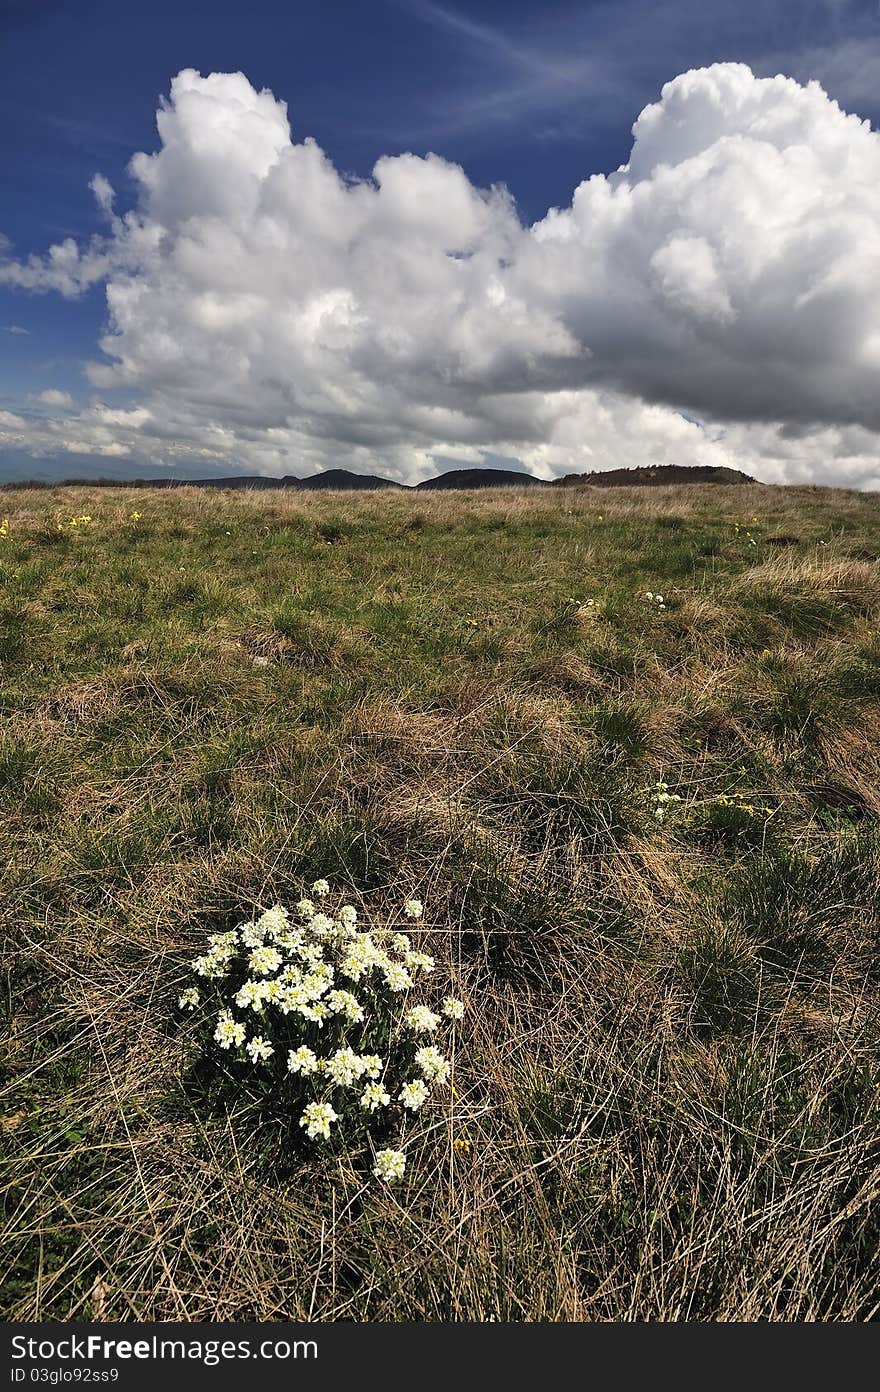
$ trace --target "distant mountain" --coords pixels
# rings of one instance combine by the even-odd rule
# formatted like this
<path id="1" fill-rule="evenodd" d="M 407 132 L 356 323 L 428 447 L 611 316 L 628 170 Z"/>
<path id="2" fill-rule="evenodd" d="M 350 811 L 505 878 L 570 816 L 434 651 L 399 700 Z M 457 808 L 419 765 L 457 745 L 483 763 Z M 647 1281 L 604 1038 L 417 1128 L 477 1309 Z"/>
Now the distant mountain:
<path id="1" fill-rule="evenodd" d="M 665 465 L 661 466 L 639 466 L 629 469 L 617 469 L 580 474 L 570 474 L 553 481 L 553 486 L 574 487 L 590 486 L 595 487 L 628 486 L 663 486 L 700 483 L 717 484 L 755 484 L 757 480 L 738 470 L 724 466 L 690 466 Z"/>
<path id="2" fill-rule="evenodd" d="M 302 489 L 341 489 L 345 490 L 390 489 L 399 489 L 407 486 L 388 479 L 370 474 L 359 474 L 343 469 L 332 469 L 308 477 L 299 481 L 297 486 Z"/>
<path id="3" fill-rule="evenodd" d="M 437 491 L 529 486 L 556 487 L 668 486 L 695 484 L 755 484 L 759 481 L 735 469 L 722 466 L 665 466 L 649 466 L 567 475 L 548 484 L 529 473 L 503 469 L 479 468 L 452 470 L 414 485 L 415 490 Z M 248 474 L 191 479 L 167 478 L 155 479 L 70 478 L 53 481 L 11 481 L 0 485 L 0 490 L 23 488 L 88 487 L 171 488 L 186 487 L 245 490 L 341 490 L 402 489 L 411 487 L 377 475 L 355 473 L 345 469 L 332 469 L 300 479 L 290 474 L 279 478 Z"/>
<path id="4" fill-rule="evenodd" d="M 449 471 L 421 482 L 415 487 L 419 490 L 469 489 L 505 486 L 524 486 L 537 485 L 542 482 L 529 473 L 488 468 L 473 468 Z"/>
<path id="5" fill-rule="evenodd" d="M 188 486 L 241 489 L 340 490 L 394 489 L 405 486 L 379 476 L 355 473 L 345 469 L 332 469 L 312 475 L 302 479 L 289 475 L 278 478 L 256 475 L 241 475 L 223 478 L 206 478 L 195 480 L 168 480 L 166 486 Z"/>
<path id="6" fill-rule="evenodd" d="M 291 475 L 279 477 L 245 474 L 224 477 L 139 479 L 87 478 L 67 478 L 49 482 L 11 482 L 0 486 L 9 489 L 19 487 L 39 488 L 43 489 L 75 486 L 90 487 L 169 488 L 189 487 L 228 490 L 331 490 L 399 489 L 407 486 L 382 477 L 356 473 L 343 469 L 333 469 L 301 479 Z"/>
<path id="7" fill-rule="evenodd" d="M 217 478 L 180 479 L 172 478 L 155 482 L 151 480 L 135 480 L 128 482 L 126 486 L 143 487 L 203 487 L 221 489 L 256 489 L 260 490 L 277 489 L 297 489 L 302 486 L 301 481 L 294 476 L 289 475 L 278 478 L 258 475 L 241 475 Z M 100 479 L 101 485 L 106 481 Z"/>

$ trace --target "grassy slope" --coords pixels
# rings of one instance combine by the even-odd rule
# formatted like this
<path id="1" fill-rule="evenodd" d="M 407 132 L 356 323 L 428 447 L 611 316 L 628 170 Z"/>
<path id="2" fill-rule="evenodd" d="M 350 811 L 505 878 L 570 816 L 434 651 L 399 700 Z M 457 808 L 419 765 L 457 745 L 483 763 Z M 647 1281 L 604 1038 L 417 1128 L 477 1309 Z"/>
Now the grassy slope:
<path id="1" fill-rule="evenodd" d="M 10 535 L 0 540 L 2 911 L 10 929 L 3 1256 L 7 1311 L 22 1318 L 276 1319 L 866 1319 L 878 1308 L 878 814 L 880 810 L 880 505 L 876 497 L 811 489 L 717 488 L 303 497 L 74 489 L 6 494 Z M 193 1072 L 193 1046 L 171 1006 L 203 934 L 257 903 L 288 902 L 323 872 L 380 906 L 415 891 L 427 902 L 425 945 L 462 969 L 472 1025 L 457 1063 L 457 1098 L 412 1135 L 409 1183 L 391 1195 L 362 1187 L 341 1155 L 307 1174 L 278 1160 L 244 1097 L 230 1115 L 208 1102 Z M 661 775 L 682 800 L 658 823 L 649 790 Z M 54 523 L 85 512 L 95 521 L 59 534 Z M 668 609 L 655 613 L 643 591 L 662 590 Z M 469 1157 L 452 1153 L 455 1136 L 473 1141 Z"/>

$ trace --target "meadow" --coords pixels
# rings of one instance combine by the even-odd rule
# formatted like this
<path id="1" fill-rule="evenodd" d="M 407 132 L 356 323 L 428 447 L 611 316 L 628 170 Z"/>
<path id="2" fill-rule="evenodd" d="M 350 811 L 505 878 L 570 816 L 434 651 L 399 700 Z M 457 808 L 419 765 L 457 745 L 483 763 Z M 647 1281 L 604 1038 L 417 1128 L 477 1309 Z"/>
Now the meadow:
<path id="1" fill-rule="evenodd" d="M 880 896 L 880 497 L 809 488 L 693 487 L 294 495 L 85 487 L 3 493 L 0 535 L 0 852 L 3 864 L 4 1010 L 2 1287 L 6 1317 L 31 1320 L 710 1321 L 868 1321 L 880 1307 L 880 1024 L 877 952 Z M 417 943 L 460 981 L 468 1012 L 455 1057 L 454 1085 L 410 1127 L 406 1181 L 390 1189 L 368 1183 L 341 1146 L 311 1158 L 291 1148 L 252 1090 L 218 1094 L 175 1003 L 206 937 L 326 876 L 376 915 L 414 895 L 426 905 Z"/>

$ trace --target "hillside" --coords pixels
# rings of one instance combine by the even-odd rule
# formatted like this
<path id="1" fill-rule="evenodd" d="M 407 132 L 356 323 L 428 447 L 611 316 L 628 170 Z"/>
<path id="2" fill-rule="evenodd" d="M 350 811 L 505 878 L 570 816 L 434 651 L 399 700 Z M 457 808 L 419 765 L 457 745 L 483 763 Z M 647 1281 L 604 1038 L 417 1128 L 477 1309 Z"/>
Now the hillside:
<path id="1" fill-rule="evenodd" d="M 488 468 L 472 468 L 447 471 L 411 486 L 375 474 L 363 474 L 344 469 L 331 469 L 302 478 L 290 474 L 280 477 L 246 474 L 191 479 L 133 480 L 122 482 L 110 478 L 88 481 L 72 479 L 53 484 L 46 482 L 1 484 L 0 489 L 7 491 L 23 488 L 47 489 L 53 487 L 203 488 L 225 490 L 361 490 L 415 488 L 421 491 L 456 490 L 520 486 L 562 487 L 659 486 L 700 484 L 754 484 L 758 481 L 735 469 L 703 466 L 647 466 L 636 468 L 568 475 L 548 483 L 525 471 Z"/>
<path id="2" fill-rule="evenodd" d="M 214 1321 L 865 1321 L 880 1308 L 880 1003 L 877 972 L 880 871 L 880 498 L 862 493 L 737 486 L 410 492 L 350 493 L 92 488 L 7 491 L 0 548 L 3 729 L 0 733 L 0 842 L 3 846 L 7 1046 L 2 1143 L 4 1307 L 8 1319 Z M 448 1085 L 417 1112 L 389 1102 L 405 1137 L 406 1175 L 391 1189 L 373 1182 L 370 1157 L 341 1139 L 307 1141 L 284 1089 L 266 1090 L 259 1061 L 220 1052 L 177 1004 L 207 939 L 278 903 L 291 907 L 324 876 L 357 906 L 360 922 L 390 923 L 413 895 L 425 910 L 406 930 L 465 1003 Z M 247 1026 L 270 1042 L 283 1022 L 274 1004 Z"/>
<path id="3" fill-rule="evenodd" d="M 420 491 L 461 490 L 481 489 L 496 487 L 536 486 L 542 482 L 529 473 L 518 471 L 487 468 L 474 468 L 470 469 L 451 470 L 421 482 L 415 487 Z"/>
<path id="4" fill-rule="evenodd" d="M 757 480 L 738 470 L 722 466 L 693 466 L 659 465 L 616 469 L 578 474 L 570 474 L 554 481 L 554 486 L 569 487 L 663 486 L 699 484 L 757 484 Z"/>

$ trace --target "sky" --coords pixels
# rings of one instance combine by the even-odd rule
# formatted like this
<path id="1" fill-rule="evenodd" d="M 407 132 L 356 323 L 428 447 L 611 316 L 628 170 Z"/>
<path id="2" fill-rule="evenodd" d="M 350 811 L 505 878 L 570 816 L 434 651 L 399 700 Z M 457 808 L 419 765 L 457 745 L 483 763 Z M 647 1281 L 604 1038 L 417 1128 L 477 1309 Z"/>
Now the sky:
<path id="1" fill-rule="evenodd" d="M 338 466 L 415 482 L 444 468 L 504 462 L 544 477 L 647 464 L 728 464 L 765 481 L 880 488 L 880 2 L 876 0 L 568 0 L 444 3 L 433 0 L 250 0 L 152 0 L 149 6 L 106 0 L 0 0 L 0 479 L 308 474 Z"/>

